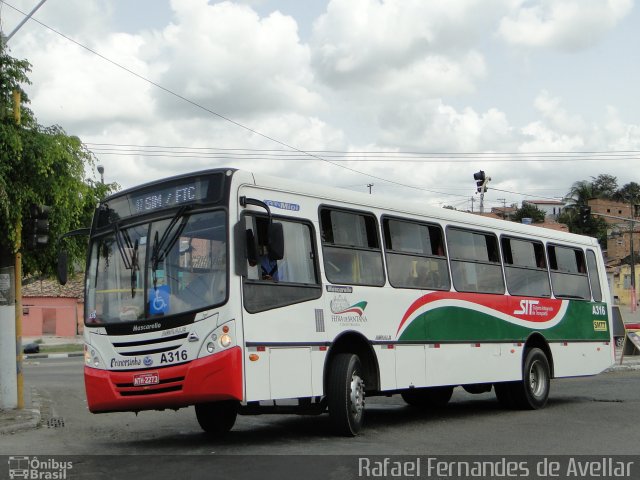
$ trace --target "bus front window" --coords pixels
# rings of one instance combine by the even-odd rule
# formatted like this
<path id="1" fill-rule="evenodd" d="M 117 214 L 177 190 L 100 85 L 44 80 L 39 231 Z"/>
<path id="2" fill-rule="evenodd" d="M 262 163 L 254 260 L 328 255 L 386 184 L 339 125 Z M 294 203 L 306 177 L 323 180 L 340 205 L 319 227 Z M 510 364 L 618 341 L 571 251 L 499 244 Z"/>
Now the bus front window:
<path id="1" fill-rule="evenodd" d="M 151 265 L 148 279 L 149 309 L 150 315 L 163 315 L 202 310 L 209 306 L 222 303 L 226 297 L 227 280 L 226 255 L 226 237 L 225 216 L 223 212 L 217 211 L 198 214 L 191 214 L 185 222 L 171 224 L 169 220 L 153 223 L 151 230 L 151 238 L 161 237 L 165 232 L 176 240 L 167 246 L 166 253 L 162 254 L 155 270 Z"/>
<path id="2" fill-rule="evenodd" d="M 92 245 L 86 296 L 88 316 L 87 324 L 100 324 L 116 322 L 132 321 L 143 319 L 145 314 L 143 280 L 147 228 L 143 226 L 138 226 L 126 229 L 116 229 L 113 233 L 106 235 L 95 241 Z"/>
<path id="3" fill-rule="evenodd" d="M 107 324 L 138 321 L 163 316 L 204 310 L 209 307 L 223 303 L 227 297 L 226 224 L 225 213 L 219 210 L 200 213 L 184 212 L 177 222 L 174 217 L 126 228 L 119 228 L 92 241 L 86 292 L 87 325 Z"/>

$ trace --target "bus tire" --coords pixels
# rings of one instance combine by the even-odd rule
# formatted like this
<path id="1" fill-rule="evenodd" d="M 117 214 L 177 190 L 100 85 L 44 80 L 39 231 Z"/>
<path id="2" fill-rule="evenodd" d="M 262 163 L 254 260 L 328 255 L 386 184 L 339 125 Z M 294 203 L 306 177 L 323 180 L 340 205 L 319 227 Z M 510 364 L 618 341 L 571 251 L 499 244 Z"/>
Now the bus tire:
<path id="1" fill-rule="evenodd" d="M 365 389 L 361 363 L 357 355 L 349 353 L 342 353 L 336 355 L 331 363 L 328 381 L 327 403 L 331 422 L 336 433 L 345 436 L 356 436 L 362 428 L 363 423 L 365 400 Z"/>
<path id="2" fill-rule="evenodd" d="M 531 348 L 526 351 L 523 367 L 523 381 L 513 383 L 512 394 L 517 408 L 531 410 L 543 408 L 546 404 L 548 399 L 550 388 L 550 369 L 548 360 L 543 351 L 537 348 Z"/>
<path id="3" fill-rule="evenodd" d="M 409 405 L 420 408 L 440 408 L 445 406 L 451 398 L 454 386 L 441 386 L 439 387 L 417 388 L 404 391 L 401 395 L 404 401 Z"/>
<path id="4" fill-rule="evenodd" d="M 195 404 L 196 417 L 200 426 L 206 433 L 216 435 L 223 435 L 230 431 L 235 423 L 238 411 L 238 402 L 233 400 L 228 401 L 222 401 L 207 403 Z"/>
<path id="5" fill-rule="evenodd" d="M 497 399 L 501 406 L 507 409 L 514 409 L 516 406 L 515 398 L 514 400 L 512 393 L 514 389 L 514 384 L 518 382 L 502 382 L 494 384 L 494 391 Z"/>

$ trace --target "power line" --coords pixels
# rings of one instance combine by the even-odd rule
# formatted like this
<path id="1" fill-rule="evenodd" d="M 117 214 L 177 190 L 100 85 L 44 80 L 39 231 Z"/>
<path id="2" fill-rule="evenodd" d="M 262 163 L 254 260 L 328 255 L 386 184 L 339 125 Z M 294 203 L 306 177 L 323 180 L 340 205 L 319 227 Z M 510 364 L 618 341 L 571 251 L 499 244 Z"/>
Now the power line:
<path id="1" fill-rule="evenodd" d="M 87 147 L 94 151 L 107 155 L 130 155 L 145 154 L 151 156 L 169 156 L 184 155 L 207 156 L 232 156 L 237 159 L 248 158 L 276 158 L 283 161 L 309 161 L 309 155 L 321 155 L 323 159 L 330 158 L 334 161 L 351 162 L 390 162 L 439 163 L 466 163 L 479 161 L 498 162 L 550 162 L 619 161 L 640 160 L 640 151 L 565 152 L 540 152 L 536 153 L 526 152 L 465 152 L 455 153 L 387 151 L 348 151 L 326 150 L 306 150 L 302 156 L 299 152 L 289 150 L 269 149 L 202 147 L 100 143 L 86 142 Z"/>
<path id="2" fill-rule="evenodd" d="M 331 161 L 312 153 L 297 148 L 236 121 L 200 104 L 149 79 L 126 67 L 92 49 L 57 30 L 32 17 L 30 19 L 45 28 L 64 38 L 68 41 L 80 47 L 141 80 L 193 106 L 232 124 L 253 134 L 257 135 L 282 146 L 288 149 L 349 171 L 385 182 L 417 190 L 443 195 L 459 196 L 458 195 L 441 192 L 399 182 L 363 172 L 347 166 Z M 27 14 L 3 0 L 0 1 L 21 14 L 26 16 Z"/>
<path id="3" fill-rule="evenodd" d="M 484 162 L 534 162 L 613 161 L 640 160 L 640 151 L 537 152 L 461 152 L 457 153 L 441 152 L 377 152 L 373 151 L 353 152 L 327 150 L 305 151 L 263 133 L 221 114 L 155 82 L 103 55 L 31 16 L 29 19 L 118 68 L 155 87 L 189 104 L 251 133 L 282 146 L 287 150 L 222 149 L 192 147 L 150 146 L 86 143 L 92 150 L 96 150 L 102 155 L 116 155 L 175 156 L 182 158 L 194 156 L 208 158 L 229 158 L 229 153 L 234 152 L 234 159 L 253 159 L 292 161 L 307 161 L 311 158 L 390 184 L 441 195 L 460 197 L 467 196 L 433 190 L 388 179 L 354 169 L 337 162 L 377 162 L 466 163 L 480 160 Z M 557 199 L 499 189 L 491 187 L 491 190 L 531 197 Z M 0 0 L 4 4 L 23 15 L 28 15 L 4 0 Z M 166 149 L 172 152 L 154 150 L 158 148 Z"/>

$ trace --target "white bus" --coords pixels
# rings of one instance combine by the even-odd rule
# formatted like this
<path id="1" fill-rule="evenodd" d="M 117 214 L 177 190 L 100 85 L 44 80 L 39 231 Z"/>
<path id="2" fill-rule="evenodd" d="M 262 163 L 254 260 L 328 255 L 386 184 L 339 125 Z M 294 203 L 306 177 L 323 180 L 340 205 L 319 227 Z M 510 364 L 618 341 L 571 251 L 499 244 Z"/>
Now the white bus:
<path id="1" fill-rule="evenodd" d="M 539 409 L 546 404 L 552 378 L 595 375 L 614 363 L 609 294 L 601 252 L 596 239 L 464 213 L 319 186 L 288 181 L 231 169 L 217 169 L 174 177 L 116 193 L 99 204 L 90 231 L 85 303 L 85 379 L 89 410 L 95 413 L 175 408 L 193 405 L 200 425 L 205 431 L 218 435 L 231 429 L 238 414 L 294 412 L 316 414 L 327 412 L 337 434 L 356 435 L 363 425 L 366 397 L 399 393 L 408 404 L 427 408 L 447 403 L 457 385 L 474 394 L 494 389 L 497 399 L 508 408 Z"/>

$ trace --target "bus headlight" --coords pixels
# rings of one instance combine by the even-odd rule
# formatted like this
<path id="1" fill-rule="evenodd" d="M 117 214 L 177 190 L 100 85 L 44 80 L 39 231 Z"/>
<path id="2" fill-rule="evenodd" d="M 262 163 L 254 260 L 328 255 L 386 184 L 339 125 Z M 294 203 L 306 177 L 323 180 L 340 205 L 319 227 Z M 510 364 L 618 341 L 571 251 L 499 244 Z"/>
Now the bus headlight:
<path id="1" fill-rule="evenodd" d="M 208 352 L 211 353 L 213 353 L 215 349 L 215 347 L 214 343 L 210 342 L 208 342 L 206 347 Z"/>
<path id="2" fill-rule="evenodd" d="M 220 345 L 224 348 L 225 348 L 231 345 L 232 341 L 231 337 L 230 335 L 225 333 L 226 334 L 221 335 L 220 338 Z"/>
<path id="3" fill-rule="evenodd" d="M 101 368 L 101 360 L 100 356 L 97 352 L 96 349 L 89 345 L 85 344 L 84 347 L 84 355 L 85 365 L 92 368 Z"/>

